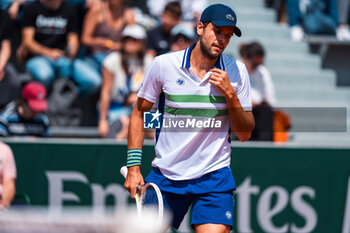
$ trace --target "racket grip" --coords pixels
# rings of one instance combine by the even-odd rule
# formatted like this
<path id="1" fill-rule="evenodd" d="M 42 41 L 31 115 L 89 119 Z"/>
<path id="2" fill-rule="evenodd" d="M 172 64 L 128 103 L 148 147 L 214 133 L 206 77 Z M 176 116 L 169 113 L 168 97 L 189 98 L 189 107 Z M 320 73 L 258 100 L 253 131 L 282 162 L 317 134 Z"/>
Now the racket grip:
<path id="1" fill-rule="evenodd" d="M 128 171 L 126 166 L 122 166 L 124 167 L 121 167 L 120 172 L 122 176 L 123 174 L 124 178 L 126 178 Z"/>

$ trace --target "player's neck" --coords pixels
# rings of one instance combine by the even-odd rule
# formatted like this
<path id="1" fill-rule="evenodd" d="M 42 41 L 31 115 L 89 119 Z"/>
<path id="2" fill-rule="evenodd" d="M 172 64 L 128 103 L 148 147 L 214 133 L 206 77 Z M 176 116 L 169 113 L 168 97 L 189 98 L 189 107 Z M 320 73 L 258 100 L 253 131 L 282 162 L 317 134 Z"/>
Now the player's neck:
<path id="1" fill-rule="evenodd" d="M 199 42 L 198 42 L 191 52 L 190 61 L 191 67 L 194 71 L 195 70 L 207 73 L 208 71 L 214 67 L 218 59 L 219 58 L 213 59 L 212 59 L 207 56 L 206 56 L 201 52 Z"/>

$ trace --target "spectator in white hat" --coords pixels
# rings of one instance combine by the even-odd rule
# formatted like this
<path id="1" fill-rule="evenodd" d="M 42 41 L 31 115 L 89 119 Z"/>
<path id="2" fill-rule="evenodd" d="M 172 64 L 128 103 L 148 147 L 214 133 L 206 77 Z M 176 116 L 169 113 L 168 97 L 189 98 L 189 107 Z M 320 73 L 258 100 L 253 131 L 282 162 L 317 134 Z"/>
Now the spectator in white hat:
<path id="1" fill-rule="evenodd" d="M 129 116 L 131 112 L 132 105 L 136 102 L 136 94 L 142 82 L 144 73 L 144 62 L 146 31 L 139 25 L 135 24 L 125 27 L 122 33 L 122 48 L 120 52 L 113 52 L 106 58 L 103 64 L 102 74 L 103 78 L 100 99 L 100 105 L 98 129 L 101 137 L 107 137 L 119 139 L 124 139 L 127 135 L 127 130 L 129 123 Z M 111 128 L 112 123 L 115 127 Z"/>
<path id="2" fill-rule="evenodd" d="M 194 43 L 197 37 L 194 29 L 191 23 L 189 23 L 183 22 L 173 27 L 171 31 L 172 41 L 171 46 L 170 48 L 172 52 L 183 50 L 184 50 Z"/>

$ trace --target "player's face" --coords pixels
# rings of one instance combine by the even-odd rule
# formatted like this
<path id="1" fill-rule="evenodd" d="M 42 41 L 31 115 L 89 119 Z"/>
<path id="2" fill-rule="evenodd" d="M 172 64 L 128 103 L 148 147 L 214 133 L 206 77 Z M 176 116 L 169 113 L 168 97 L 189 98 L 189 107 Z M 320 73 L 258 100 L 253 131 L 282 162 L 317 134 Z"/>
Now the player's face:
<path id="1" fill-rule="evenodd" d="M 201 51 L 205 56 L 207 56 L 212 59 L 216 59 L 224 50 L 230 41 L 231 37 L 232 37 L 234 32 L 234 28 L 230 26 L 220 27 L 215 26 L 214 24 L 210 23 L 205 27 L 204 27 L 203 23 L 200 22 L 197 27 L 197 32 L 199 36 L 199 39 Z"/>

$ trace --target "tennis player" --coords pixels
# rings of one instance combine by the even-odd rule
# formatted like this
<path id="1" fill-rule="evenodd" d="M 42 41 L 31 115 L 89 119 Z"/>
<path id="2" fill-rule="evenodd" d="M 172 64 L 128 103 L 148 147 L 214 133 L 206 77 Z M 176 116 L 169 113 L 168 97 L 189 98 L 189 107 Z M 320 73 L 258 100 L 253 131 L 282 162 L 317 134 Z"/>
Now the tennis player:
<path id="1" fill-rule="evenodd" d="M 163 118 L 171 116 L 173 121 L 179 116 L 183 119 L 189 117 L 192 123 L 186 126 L 193 126 L 193 119 L 213 122 L 221 127 L 205 128 L 196 123 L 197 129 L 191 130 L 162 128 L 157 130 L 155 149 L 156 156 L 152 163 L 152 170 L 145 181 L 157 184 L 162 192 L 165 206 L 173 212 L 174 217 L 172 226 L 178 228 L 191 204 L 192 206 L 192 226 L 196 233 L 209 232 L 213 233 L 230 232 L 233 224 L 233 209 L 234 205 L 233 192 L 236 187 L 230 168 L 230 158 L 231 150 L 229 133 L 231 129 L 241 142 L 248 140 L 254 127 L 254 120 L 252 112 L 249 78 L 244 64 L 226 55 L 222 54 L 233 35 L 241 37 L 241 30 L 236 26 L 237 18 L 233 10 L 227 6 L 220 4 L 215 4 L 207 7 L 203 12 L 196 29 L 199 37 L 197 42 L 185 50 L 158 56 L 150 66 L 138 95 L 137 103 L 132 113 L 128 139 L 128 155 L 127 160 L 128 174 L 124 185 L 134 199 L 137 185 L 143 185 L 144 180 L 140 172 L 142 148 L 144 138 L 143 121 L 143 112 L 149 112 L 155 102 L 159 101 L 159 110 L 163 114 Z"/>

